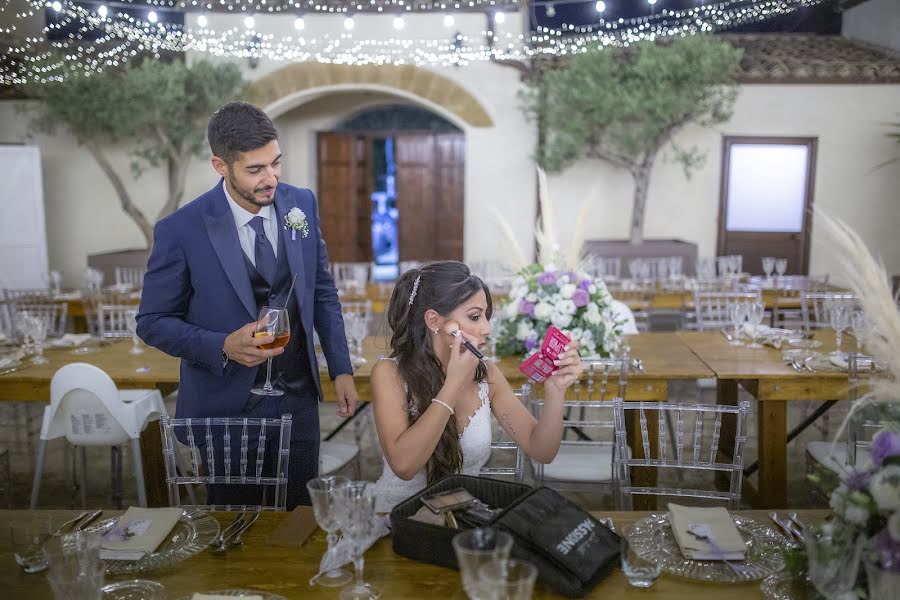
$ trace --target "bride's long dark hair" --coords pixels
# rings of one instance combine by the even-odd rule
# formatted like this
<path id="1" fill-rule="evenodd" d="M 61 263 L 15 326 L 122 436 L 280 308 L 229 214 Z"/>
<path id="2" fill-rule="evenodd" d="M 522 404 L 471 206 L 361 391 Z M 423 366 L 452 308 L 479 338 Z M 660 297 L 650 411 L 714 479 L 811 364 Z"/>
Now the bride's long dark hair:
<path id="1" fill-rule="evenodd" d="M 493 310 L 492 299 L 488 288 L 480 278 L 472 274 L 465 264 L 454 261 L 441 261 L 428 264 L 419 269 L 412 269 L 401 275 L 394 287 L 387 315 L 388 323 L 391 329 L 391 356 L 396 358 L 400 375 L 407 386 L 407 400 L 411 424 L 426 411 L 444 384 L 445 376 L 441 363 L 434 352 L 424 316 L 427 310 L 432 309 L 445 317 L 479 291 L 484 291 L 487 301 L 486 318 L 490 318 Z M 450 418 L 435 449 L 426 466 L 427 480 L 430 484 L 448 475 L 460 473 L 463 461 L 456 419 Z M 476 369 L 474 381 L 483 381 L 488 371 L 481 362 Z"/>

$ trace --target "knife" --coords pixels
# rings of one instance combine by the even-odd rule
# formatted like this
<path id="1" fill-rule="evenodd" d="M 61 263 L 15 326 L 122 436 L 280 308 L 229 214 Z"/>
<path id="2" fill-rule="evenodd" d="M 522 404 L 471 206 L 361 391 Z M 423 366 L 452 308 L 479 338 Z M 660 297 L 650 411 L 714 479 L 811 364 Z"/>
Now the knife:
<path id="1" fill-rule="evenodd" d="M 733 336 L 729 333 L 723 328 L 724 329 L 720 329 L 720 331 L 725 338 L 729 342 L 733 340 Z"/>

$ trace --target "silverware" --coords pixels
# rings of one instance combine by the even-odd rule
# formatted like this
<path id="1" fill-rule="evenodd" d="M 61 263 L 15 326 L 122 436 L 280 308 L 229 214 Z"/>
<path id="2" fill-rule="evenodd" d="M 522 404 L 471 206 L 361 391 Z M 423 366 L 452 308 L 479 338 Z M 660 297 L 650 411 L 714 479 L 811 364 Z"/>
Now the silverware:
<path id="1" fill-rule="evenodd" d="M 726 340 L 730 342 L 733 341 L 733 336 L 729 333 L 723 328 L 720 331 Z"/>
<path id="2" fill-rule="evenodd" d="M 790 546 L 798 546 L 798 540 L 788 523 L 781 519 L 776 512 L 773 511 L 768 513 L 769 518 L 779 527 L 782 532 L 782 534 Z"/>
<path id="3" fill-rule="evenodd" d="M 631 366 L 634 370 L 641 372 L 644 372 L 644 369 L 643 364 L 641 359 L 634 358 L 632 361 Z"/>
<path id="4" fill-rule="evenodd" d="M 256 521 L 260 516 L 261 512 L 256 512 L 242 525 L 230 543 L 232 547 L 236 546 L 240 546 L 244 543 L 241 538 L 242 534 L 250 528 Z"/>
<path id="5" fill-rule="evenodd" d="M 799 540 L 805 543 L 806 539 L 805 532 L 807 528 L 800 520 L 796 512 L 789 512 L 788 517 L 795 526 L 795 533 L 799 536 Z"/>
<path id="6" fill-rule="evenodd" d="M 231 523 L 223 530 L 219 534 L 210 544 L 211 550 L 214 554 L 223 554 L 227 552 L 227 547 L 226 542 L 240 527 L 243 521 L 244 512 L 238 512 L 235 516 Z"/>
<path id="7" fill-rule="evenodd" d="M 79 523 L 75 526 L 74 531 L 83 531 L 86 527 L 92 523 L 103 514 L 103 509 L 98 509 L 87 516 L 87 518 Z"/>
<path id="8" fill-rule="evenodd" d="M 812 373 L 816 373 L 816 372 L 809 364 L 809 362 L 814 358 L 812 355 L 807 357 L 803 360 L 803 365 L 808 371 Z"/>

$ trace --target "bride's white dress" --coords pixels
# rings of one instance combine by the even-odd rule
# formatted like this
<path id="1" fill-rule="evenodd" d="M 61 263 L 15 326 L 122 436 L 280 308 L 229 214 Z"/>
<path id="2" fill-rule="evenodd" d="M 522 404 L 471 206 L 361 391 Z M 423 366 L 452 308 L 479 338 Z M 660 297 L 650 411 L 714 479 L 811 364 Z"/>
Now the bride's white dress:
<path id="1" fill-rule="evenodd" d="M 464 429 L 460 438 L 460 442 L 463 459 L 462 473 L 468 475 L 478 475 L 481 469 L 488 461 L 491 451 L 491 426 L 489 390 L 487 382 L 480 382 L 479 387 L 479 395 L 480 403 Z M 385 457 L 382 476 L 370 487 L 376 499 L 376 511 L 384 513 L 391 511 L 395 505 L 425 488 L 427 483 L 425 468 L 421 469 L 411 480 L 403 480 L 393 472 Z"/>

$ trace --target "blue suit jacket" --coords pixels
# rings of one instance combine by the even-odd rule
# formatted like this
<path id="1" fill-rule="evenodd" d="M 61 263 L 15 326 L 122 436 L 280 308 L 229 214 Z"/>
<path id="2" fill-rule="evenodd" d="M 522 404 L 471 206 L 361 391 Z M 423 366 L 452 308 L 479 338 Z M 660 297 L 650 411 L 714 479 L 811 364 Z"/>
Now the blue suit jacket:
<path id="1" fill-rule="evenodd" d="M 227 335 L 257 318 L 258 313 L 233 217 L 220 181 L 214 188 L 157 223 L 137 320 L 137 333 L 146 343 L 181 359 L 178 417 L 238 416 L 248 400 L 258 367 L 249 368 L 230 361 L 223 369 L 221 352 Z M 317 331 L 326 357 L 331 378 L 352 372 L 337 292 L 329 270 L 325 244 L 321 235 L 316 199 L 310 190 L 279 183 L 276 190 L 275 210 L 280 226 L 289 210 L 298 206 L 305 214 L 310 229 L 306 238 L 298 231 L 294 239 L 285 231 L 285 243 L 291 273 L 298 275 L 294 291 L 300 307 L 302 324 L 306 335 L 306 356 L 297 359 L 310 361 L 320 400 L 322 394 L 312 332 Z"/>

